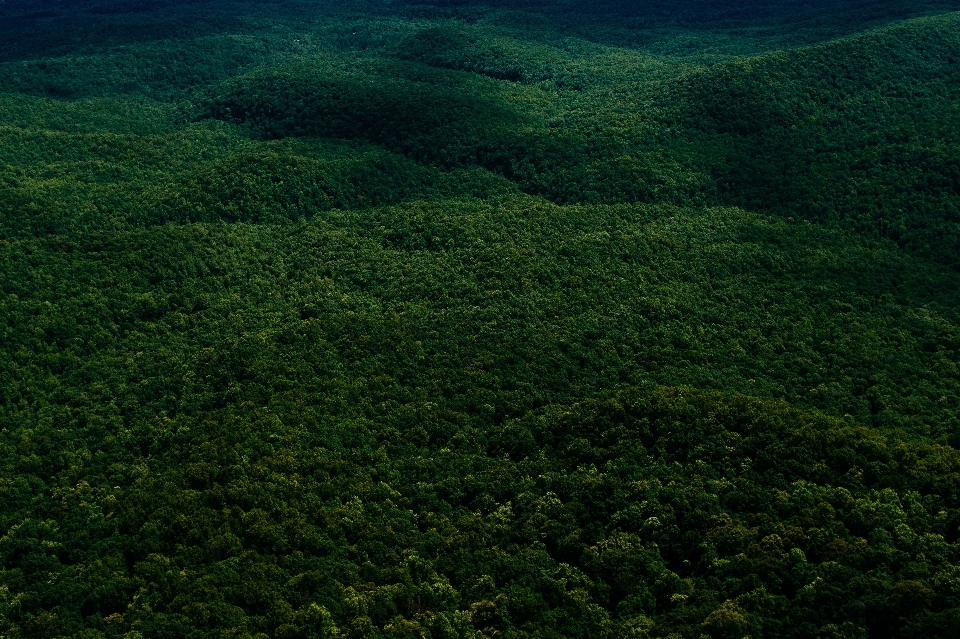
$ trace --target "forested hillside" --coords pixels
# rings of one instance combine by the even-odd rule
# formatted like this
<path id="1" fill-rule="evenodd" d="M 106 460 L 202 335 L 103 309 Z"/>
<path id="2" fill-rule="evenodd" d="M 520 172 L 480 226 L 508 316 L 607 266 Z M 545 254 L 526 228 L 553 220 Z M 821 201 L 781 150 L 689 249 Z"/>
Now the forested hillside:
<path id="1" fill-rule="evenodd" d="M 618 0 L 76 1 L 5 0 L 0 18 L 0 638 L 234 638 L 711 639 L 956 637 L 960 612 L 960 3 L 879 0 L 631 2 Z"/>

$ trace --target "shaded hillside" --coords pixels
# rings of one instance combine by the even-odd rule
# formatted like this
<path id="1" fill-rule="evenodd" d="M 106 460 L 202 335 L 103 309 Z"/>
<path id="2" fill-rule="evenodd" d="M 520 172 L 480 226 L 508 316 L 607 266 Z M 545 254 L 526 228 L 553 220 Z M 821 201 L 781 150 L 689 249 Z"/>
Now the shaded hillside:
<path id="1" fill-rule="evenodd" d="M 960 254 L 960 120 L 956 106 L 960 97 L 960 38 L 955 17 L 915 21 L 854 39 L 787 53 L 781 53 L 720 65 L 684 81 L 686 107 L 681 120 L 683 126 L 703 132 L 689 143 L 701 150 L 711 147 L 717 155 L 710 161 L 722 200 L 743 206 L 830 223 L 894 239 L 901 245 L 955 265 Z"/>
<path id="2" fill-rule="evenodd" d="M 269 138 L 310 135 L 346 139 L 358 139 L 379 144 L 423 162 L 438 162 L 450 167 L 475 163 L 478 151 L 488 137 L 497 138 L 501 128 L 516 128 L 524 125 L 522 114 L 505 102 L 497 87 L 434 71 L 429 67 L 384 62 L 353 70 L 331 61 L 317 60 L 304 63 L 290 63 L 233 79 L 218 87 L 207 108 L 210 117 L 246 124 L 258 135 Z"/>
<path id="3" fill-rule="evenodd" d="M 561 202 L 671 201 L 678 204 L 721 202 L 831 224 L 896 241 L 902 246 L 952 265 L 960 251 L 960 194 L 956 102 L 960 93 L 956 62 L 960 59 L 955 17 L 918 20 L 848 40 L 725 63 L 660 82 L 659 90 L 630 76 L 621 88 L 633 103 L 613 106 L 599 91 L 617 85 L 615 67 L 601 71 L 609 83 L 592 87 L 585 100 L 574 100 L 564 92 L 584 89 L 585 69 L 566 52 L 504 38 L 488 31 L 431 29 L 403 42 L 399 55 L 437 67 L 470 71 L 494 78 L 525 81 L 536 86 L 504 92 L 481 80 L 415 66 L 385 68 L 374 75 L 355 75 L 323 65 L 242 77 L 218 90 L 208 113 L 248 124 L 262 136 L 319 135 L 376 142 L 414 159 L 450 168 L 477 165 L 505 176 L 525 191 Z M 594 92 L 597 106 L 614 107 L 585 115 L 581 108 Z M 539 103 L 531 117 L 519 118 L 518 105 Z"/>

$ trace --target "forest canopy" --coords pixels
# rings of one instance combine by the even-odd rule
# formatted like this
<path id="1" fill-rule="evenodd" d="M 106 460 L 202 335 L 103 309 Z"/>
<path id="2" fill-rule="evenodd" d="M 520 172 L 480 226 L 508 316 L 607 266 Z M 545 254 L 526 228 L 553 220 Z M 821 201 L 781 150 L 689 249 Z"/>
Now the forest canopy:
<path id="1" fill-rule="evenodd" d="M 0 18 L 0 638 L 673 639 L 954 637 L 960 615 L 960 4 L 943 0 L 671 2 L 490 0 L 82 1 L 5 0 Z"/>

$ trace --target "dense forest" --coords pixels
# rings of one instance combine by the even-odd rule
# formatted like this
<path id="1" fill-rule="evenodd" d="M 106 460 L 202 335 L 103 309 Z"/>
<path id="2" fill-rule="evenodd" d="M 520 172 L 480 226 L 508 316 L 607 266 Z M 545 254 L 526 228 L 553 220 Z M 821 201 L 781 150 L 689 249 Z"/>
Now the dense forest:
<path id="1" fill-rule="evenodd" d="M 960 627 L 960 1 L 935 0 L 0 0 L 0 639 L 594 639 L 955 638 Z"/>

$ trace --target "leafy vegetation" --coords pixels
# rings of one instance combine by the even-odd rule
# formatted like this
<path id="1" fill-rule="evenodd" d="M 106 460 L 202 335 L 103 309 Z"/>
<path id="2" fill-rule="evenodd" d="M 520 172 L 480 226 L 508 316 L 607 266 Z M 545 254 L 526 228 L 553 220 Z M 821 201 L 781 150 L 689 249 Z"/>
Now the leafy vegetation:
<path id="1" fill-rule="evenodd" d="M 952 637 L 960 623 L 960 142 L 957 109 L 960 18 L 950 2 L 791 3 L 531 2 L 39 3 L 7 0 L 0 11 L 0 637 L 576 638 Z"/>

